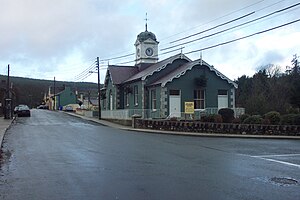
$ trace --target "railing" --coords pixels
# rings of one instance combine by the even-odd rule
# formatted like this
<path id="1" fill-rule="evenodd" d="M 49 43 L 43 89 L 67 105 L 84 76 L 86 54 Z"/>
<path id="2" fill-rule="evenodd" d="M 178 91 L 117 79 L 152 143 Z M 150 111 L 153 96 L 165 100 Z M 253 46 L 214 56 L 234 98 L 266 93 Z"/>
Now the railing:
<path id="1" fill-rule="evenodd" d="M 145 119 L 150 119 L 161 118 L 160 111 L 159 109 L 155 110 L 156 111 L 149 109 L 125 109 L 123 110 L 102 110 L 101 114 L 102 116 L 102 118 L 111 119 L 131 119 L 133 115 L 138 115 Z"/>
<path id="2" fill-rule="evenodd" d="M 148 109 L 126 109 L 122 110 L 102 110 L 101 114 L 103 119 L 131 119 L 133 115 L 138 115 L 142 117 L 140 118 L 147 119 L 161 119 L 166 118 L 166 117 L 161 114 L 161 110 L 157 109 L 156 110 Z M 202 116 L 207 115 L 213 114 L 217 114 L 219 109 L 217 108 L 207 108 L 202 110 L 198 110 L 193 114 L 185 114 L 184 112 L 170 113 L 171 114 L 167 117 L 167 119 L 174 118 L 172 117 L 179 119 L 189 119 L 200 120 Z M 245 113 L 245 109 L 243 108 L 234 108 L 235 117 L 239 117 L 241 115 Z"/>
<path id="3" fill-rule="evenodd" d="M 193 113 L 195 114 L 186 114 L 183 112 L 170 113 L 170 115 L 166 118 L 168 119 L 172 118 L 183 119 L 189 119 L 200 120 L 202 116 L 214 114 L 218 114 L 219 109 L 217 108 L 204 108 L 206 109 L 197 110 Z M 234 112 L 234 116 L 237 117 L 242 116 L 240 115 L 245 114 L 245 108 L 231 108 Z"/>

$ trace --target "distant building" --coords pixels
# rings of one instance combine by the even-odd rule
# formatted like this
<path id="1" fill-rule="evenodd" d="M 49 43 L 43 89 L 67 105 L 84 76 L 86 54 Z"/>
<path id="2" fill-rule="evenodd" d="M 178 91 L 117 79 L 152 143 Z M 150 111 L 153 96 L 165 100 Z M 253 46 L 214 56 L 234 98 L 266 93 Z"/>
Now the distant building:
<path id="1" fill-rule="evenodd" d="M 109 65 L 107 71 L 104 86 L 101 97 L 102 115 L 103 118 L 129 118 L 134 114 L 139 114 L 144 118 L 155 118 L 178 117 L 183 115 L 185 102 L 194 102 L 194 108 L 196 112 L 204 112 L 215 113 L 221 108 L 231 108 L 235 109 L 235 92 L 237 88 L 237 84 L 228 78 L 219 71 L 201 59 L 193 61 L 181 53 L 158 62 L 158 42 L 155 35 L 147 29 L 138 35 L 135 43 L 136 53 L 136 62 L 134 66 L 125 66 Z"/>
<path id="2" fill-rule="evenodd" d="M 54 94 L 54 90 L 52 86 L 50 86 L 48 92 L 48 94 L 43 98 L 45 98 L 44 101 L 51 111 L 52 110 L 58 110 L 69 104 L 76 104 L 77 102 L 77 97 L 75 92 L 69 87 L 64 86 L 63 88 L 56 88 L 55 95 Z"/>

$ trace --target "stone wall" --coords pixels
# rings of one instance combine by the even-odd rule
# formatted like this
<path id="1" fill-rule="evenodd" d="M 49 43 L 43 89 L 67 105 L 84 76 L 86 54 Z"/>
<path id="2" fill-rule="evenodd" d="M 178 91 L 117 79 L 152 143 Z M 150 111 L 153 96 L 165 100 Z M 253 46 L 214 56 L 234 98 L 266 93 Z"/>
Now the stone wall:
<path id="1" fill-rule="evenodd" d="M 277 125 L 243 124 L 216 123 L 209 123 L 194 121 L 181 121 L 159 120 L 152 120 L 136 119 L 134 126 L 135 128 L 146 129 L 151 129 L 171 131 L 193 132 L 206 133 L 211 133 L 234 134 L 240 134 L 263 135 L 281 135 L 300 136 L 300 126 L 294 125 Z"/>

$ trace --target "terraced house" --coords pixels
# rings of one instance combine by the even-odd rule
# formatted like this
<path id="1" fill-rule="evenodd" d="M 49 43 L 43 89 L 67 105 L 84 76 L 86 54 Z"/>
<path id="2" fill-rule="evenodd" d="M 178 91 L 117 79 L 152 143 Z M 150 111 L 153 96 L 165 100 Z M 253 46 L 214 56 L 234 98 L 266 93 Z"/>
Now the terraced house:
<path id="1" fill-rule="evenodd" d="M 145 118 L 156 118 L 179 117 L 183 115 L 185 102 L 193 102 L 196 115 L 200 113 L 217 113 L 218 109 L 223 108 L 231 108 L 235 110 L 235 91 L 237 88 L 237 84 L 228 78 L 212 66 L 201 59 L 193 61 L 181 53 L 160 61 L 158 59 L 158 42 L 155 35 L 147 30 L 147 25 L 146 30 L 138 35 L 135 43 L 136 53 L 136 62 L 134 66 L 122 66 L 110 65 L 107 71 L 104 86 L 102 90 L 102 118 L 109 118 L 129 119 L 134 114 L 138 114 Z"/>

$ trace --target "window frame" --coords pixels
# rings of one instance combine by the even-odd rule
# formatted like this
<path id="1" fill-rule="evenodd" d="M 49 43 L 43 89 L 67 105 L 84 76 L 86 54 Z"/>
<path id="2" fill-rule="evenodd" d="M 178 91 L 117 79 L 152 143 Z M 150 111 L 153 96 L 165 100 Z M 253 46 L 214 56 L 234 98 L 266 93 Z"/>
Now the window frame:
<path id="1" fill-rule="evenodd" d="M 156 111 L 157 109 L 157 101 L 156 90 L 154 89 L 152 89 L 150 93 L 151 97 L 151 107 L 152 111 Z"/>
<path id="2" fill-rule="evenodd" d="M 203 89 L 195 89 L 194 92 L 194 109 L 197 110 L 204 110 L 205 108 L 205 90 Z M 200 108 L 197 108 L 197 105 L 200 105 Z M 201 108 L 202 106 L 203 104 L 203 108 Z M 200 94 L 199 92 L 200 90 Z"/>
<path id="3" fill-rule="evenodd" d="M 124 105 L 125 107 L 129 107 L 129 93 L 127 92 L 125 92 L 124 101 Z"/>
<path id="4" fill-rule="evenodd" d="M 138 106 L 138 87 L 136 84 L 134 87 L 134 106 Z"/>

